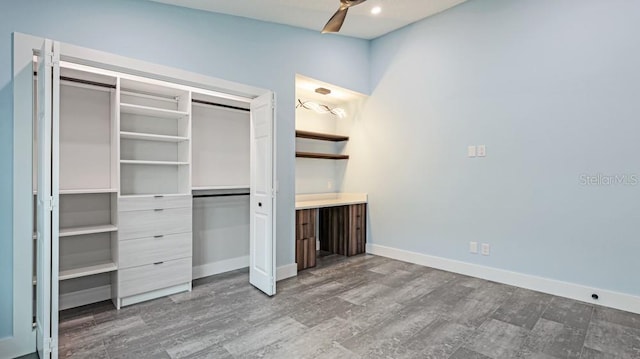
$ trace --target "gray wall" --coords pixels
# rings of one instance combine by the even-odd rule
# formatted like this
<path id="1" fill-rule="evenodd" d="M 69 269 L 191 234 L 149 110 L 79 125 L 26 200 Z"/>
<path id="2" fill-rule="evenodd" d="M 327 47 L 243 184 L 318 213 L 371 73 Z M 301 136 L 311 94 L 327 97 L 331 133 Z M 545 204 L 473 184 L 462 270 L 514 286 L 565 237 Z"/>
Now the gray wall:
<path id="1" fill-rule="evenodd" d="M 277 266 L 294 263 L 293 221 L 294 185 L 294 80 L 297 73 L 364 92 L 369 90 L 369 42 L 343 37 L 322 35 L 317 32 L 236 17 L 214 14 L 144 1 L 130 0 L 91 1 L 73 0 L 47 1 L 23 0 L 2 3 L 0 15 L 0 338 L 11 335 L 12 311 L 12 134 L 11 33 L 18 32 L 47 37 L 61 41 L 255 86 L 274 90 L 277 96 L 278 156 L 277 168 L 280 184 L 277 212 Z M 344 63 L 359 63 L 359 67 L 344 67 Z"/>
<path id="2" fill-rule="evenodd" d="M 634 185 L 633 175 L 640 177 L 639 155 L 640 65 L 640 1 L 567 0 L 473 0 L 372 42 L 372 94 L 349 142 L 351 156 L 345 181 L 345 191 L 367 191 L 370 196 L 370 243 L 640 296 L 640 282 L 635 274 L 640 272 L 640 185 Z M 627 175 L 628 184 L 584 185 L 582 175 Z M 470 240 L 492 244 L 491 256 L 472 255 L 468 252 Z M 467 145 L 487 145 L 487 158 L 466 158 Z"/>

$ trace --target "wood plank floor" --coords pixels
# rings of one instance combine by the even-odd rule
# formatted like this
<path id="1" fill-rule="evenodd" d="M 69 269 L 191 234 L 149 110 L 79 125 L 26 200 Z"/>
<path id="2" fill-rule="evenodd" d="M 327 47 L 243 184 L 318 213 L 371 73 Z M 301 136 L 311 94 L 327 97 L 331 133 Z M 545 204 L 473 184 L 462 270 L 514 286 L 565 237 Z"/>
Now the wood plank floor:
<path id="1" fill-rule="evenodd" d="M 60 333 L 60 358 L 407 358 L 640 358 L 640 316 L 531 291 L 370 255 L 362 255 L 349 258 L 334 255 L 319 259 L 319 267 L 301 272 L 298 277 L 279 282 L 276 297 L 269 298 L 248 284 L 248 271 L 242 270 L 195 281 L 193 291 L 136 305 L 117 311 L 107 302 L 61 312 Z"/>

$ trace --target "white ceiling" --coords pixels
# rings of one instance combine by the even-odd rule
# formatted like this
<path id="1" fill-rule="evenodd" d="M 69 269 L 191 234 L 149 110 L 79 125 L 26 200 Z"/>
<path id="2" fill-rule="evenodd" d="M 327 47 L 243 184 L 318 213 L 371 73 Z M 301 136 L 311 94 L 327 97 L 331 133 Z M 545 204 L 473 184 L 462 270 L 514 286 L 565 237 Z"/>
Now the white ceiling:
<path id="1" fill-rule="evenodd" d="M 208 11 L 233 15 L 316 30 L 320 31 L 339 6 L 339 0 L 151 0 L 158 2 Z M 350 9 L 346 21 L 339 34 L 367 39 L 373 39 L 399 28 L 452 7 L 467 0 L 369 0 L 362 4 Z M 369 10 L 376 5 L 381 6 L 382 12 L 377 15 L 372 15 Z"/>

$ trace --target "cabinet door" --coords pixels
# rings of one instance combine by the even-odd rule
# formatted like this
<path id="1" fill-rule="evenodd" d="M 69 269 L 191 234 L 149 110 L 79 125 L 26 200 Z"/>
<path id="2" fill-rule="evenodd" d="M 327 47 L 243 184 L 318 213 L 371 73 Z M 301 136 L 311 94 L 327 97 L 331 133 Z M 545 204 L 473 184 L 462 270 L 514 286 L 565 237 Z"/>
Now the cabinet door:
<path id="1" fill-rule="evenodd" d="M 316 263 L 316 238 L 315 234 L 316 230 L 316 219 L 317 209 L 307 209 L 305 210 L 296 210 L 296 259 L 298 271 L 311 267 L 315 267 Z"/>
<path id="2" fill-rule="evenodd" d="M 250 212 L 250 283 L 268 295 L 274 295 L 276 291 L 276 264 L 275 229 L 274 220 L 275 216 L 274 163 L 274 104 L 273 93 L 269 92 L 251 101 L 250 131 L 251 135 L 250 156 Z"/>
<path id="3" fill-rule="evenodd" d="M 347 251 L 347 256 L 350 256 L 358 254 L 365 253 L 366 249 L 366 204 L 349 205 L 349 229 Z"/>
<path id="4" fill-rule="evenodd" d="M 57 343 L 58 321 L 58 269 L 59 247 L 58 243 L 59 225 L 59 185 L 58 181 L 59 163 L 59 135 L 59 84 L 58 43 L 49 40 L 45 40 L 38 56 L 38 71 L 37 76 L 38 130 L 37 207 L 36 213 L 37 219 L 37 227 L 36 234 L 37 238 L 36 289 L 36 345 L 40 359 L 58 357 Z"/>

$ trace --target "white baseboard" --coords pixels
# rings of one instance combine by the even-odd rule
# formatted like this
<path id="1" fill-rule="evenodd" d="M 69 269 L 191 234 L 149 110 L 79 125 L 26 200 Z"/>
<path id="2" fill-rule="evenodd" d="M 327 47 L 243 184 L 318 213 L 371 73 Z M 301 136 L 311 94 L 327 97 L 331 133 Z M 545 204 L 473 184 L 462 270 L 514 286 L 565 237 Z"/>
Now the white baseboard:
<path id="1" fill-rule="evenodd" d="M 276 273 L 276 281 L 278 281 L 292 277 L 293 277 L 297 276 L 297 263 L 293 263 L 291 264 L 286 265 L 278 267 L 277 266 Z"/>
<path id="2" fill-rule="evenodd" d="M 227 272 L 248 267 L 250 263 L 250 259 L 249 256 L 243 256 L 234 258 L 193 267 L 193 279 L 196 279 Z M 276 281 L 277 281 L 292 277 L 297 276 L 297 264 L 295 263 L 282 266 L 276 268 Z"/>
<path id="3" fill-rule="evenodd" d="M 439 269 L 523 288 L 581 301 L 613 308 L 635 313 L 640 313 L 640 297 L 628 294 L 566 282 L 484 266 L 450 259 L 413 252 L 375 244 L 367 244 L 367 253 Z M 595 292 L 600 298 L 596 301 L 591 297 Z"/>
<path id="4" fill-rule="evenodd" d="M 63 310 L 111 299 L 111 285 L 107 285 L 103 286 L 62 294 L 59 295 L 59 309 Z"/>
<path id="5" fill-rule="evenodd" d="M 193 279 L 196 279 L 231 271 L 248 267 L 250 262 L 249 256 L 242 256 L 238 257 L 197 266 L 194 266 L 192 271 Z"/>

